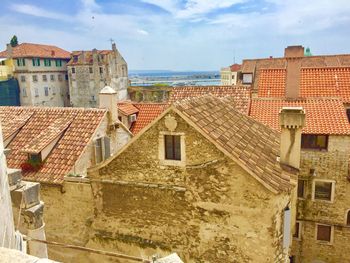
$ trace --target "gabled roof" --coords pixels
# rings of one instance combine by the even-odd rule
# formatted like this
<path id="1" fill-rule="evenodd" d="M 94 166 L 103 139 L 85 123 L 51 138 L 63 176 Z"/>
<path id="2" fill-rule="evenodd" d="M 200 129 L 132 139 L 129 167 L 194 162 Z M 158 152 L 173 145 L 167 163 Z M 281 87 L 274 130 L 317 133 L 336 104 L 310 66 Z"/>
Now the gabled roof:
<path id="1" fill-rule="evenodd" d="M 54 140 L 57 135 L 62 136 L 52 150 L 44 162 L 42 168 L 37 172 L 28 172 L 23 174 L 25 179 L 35 181 L 55 184 L 59 184 L 63 183 L 63 179 L 69 172 L 74 170 L 74 165 L 88 145 L 91 140 L 93 135 L 103 119 L 107 111 L 102 109 L 65 108 L 33 107 L 0 107 L 0 118 L 4 131 L 9 124 L 10 119 L 15 119 L 19 116 L 29 116 L 27 121 L 7 147 L 12 150 L 7 157 L 8 167 L 13 168 L 20 168 L 21 164 L 27 161 L 27 154 L 22 150 L 35 151 L 39 151 L 49 143 L 49 139 Z"/>
<path id="2" fill-rule="evenodd" d="M 249 102 L 251 93 L 249 88 L 245 86 L 190 86 L 186 87 L 176 87 L 171 90 L 169 98 L 169 104 L 183 99 L 196 97 L 205 95 L 209 94 L 213 95 L 217 97 L 224 97 L 228 96 L 232 97 L 231 101 L 235 101 L 235 107 L 240 111 L 247 114 L 249 110 Z"/>
<path id="3" fill-rule="evenodd" d="M 40 58 L 52 58 L 69 59 L 70 57 L 70 52 L 67 51 L 55 46 L 51 45 L 36 44 L 30 43 L 22 43 L 15 47 L 12 47 L 12 57 L 15 58 L 33 58 L 31 57 Z M 5 51 L 0 52 L 0 57 L 8 57 L 8 53 L 6 49 Z"/>
<path id="4" fill-rule="evenodd" d="M 138 108 L 135 107 L 132 102 L 119 102 L 118 105 L 118 109 L 123 115 L 128 116 L 139 112 Z"/>
<path id="5" fill-rule="evenodd" d="M 199 131 L 203 134 L 221 150 L 244 168 L 249 173 L 269 189 L 275 192 L 287 191 L 290 187 L 290 177 L 283 170 L 277 159 L 279 155 L 279 141 L 280 137 L 279 133 L 238 111 L 223 99 L 208 95 L 202 97 L 194 98 L 180 101 L 174 104 L 174 107 L 190 122 L 196 126 Z"/>
<path id="6" fill-rule="evenodd" d="M 305 110 L 306 116 L 306 124 L 302 132 L 305 134 L 318 134 L 341 135 L 350 135 L 350 125 L 341 99 L 330 99 L 326 98 L 310 99 L 287 100 L 283 99 L 266 99 L 258 98 L 256 99 L 252 99 L 251 105 L 250 116 L 260 122 L 265 124 L 278 131 L 280 130 L 279 121 L 279 113 L 282 107 L 297 106 L 301 106 Z"/>
<path id="7" fill-rule="evenodd" d="M 169 107 L 169 104 L 163 103 L 133 103 L 133 106 L 137 108 L 138 109 L 138 113 L 136 121 L 133 124 L 130 130 L 133 134 L 137 134 L 138 133 L 145 127 L 158 117 L 161 113 Z"/>

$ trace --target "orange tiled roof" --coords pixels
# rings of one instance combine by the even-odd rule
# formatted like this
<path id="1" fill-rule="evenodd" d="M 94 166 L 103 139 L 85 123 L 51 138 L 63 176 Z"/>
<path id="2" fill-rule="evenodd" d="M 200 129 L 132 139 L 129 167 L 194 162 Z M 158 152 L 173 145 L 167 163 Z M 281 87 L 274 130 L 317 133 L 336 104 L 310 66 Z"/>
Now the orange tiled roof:
<path id="1" fill-rule="evenodd" d="M 161 114 L 165 109 L 169 107 L 169 104 L 163 103 L 133 103 L 134 106 L 139 110 L 136 121 L 133 124 L 130 130 L 134 134 L 136 134 L 149 124 Z"/>
<path id="2" fill-rule="evenodd" d="M 201 96 L 208 94 L 213 95 L 217 97 L 223 97 L 230 96 L 232 102 L 235 102 L 235 108 L 242 112 L 247 114 L 249 109 L 250 92 L 250 88 L 243 86 L 190 86 L 186 87 L 176 87 L 171 90 L 169 98 L 169 104 L 179 100 Z"/>
<path id="3" fill-rule="evenodd" d="M 15 58 L 24 58 L 29 57 L 29 58 L 33 57 L 42 58 L 54 58 L 69 59 L 70 57 L 70 52 L 67 51 L 55 46 L 29 43 L 22 43 L 17 46 L 12 48 L 12 57 Z M 0 53 L 0 57 L 8 57 L 8 54 L 6 50 L 1 52 Z"/>
<path id="4" fill-rule="evenodd" d="M 137 108 L 130 102 L 119 102 L 118 105 L 118 109 L 123 115 L 128 116 L 139 112 L 138 108 Z"/>
<path id="5" fill-rule="evenodd" d="M 305 99 L 295 100 L 273 99 L 252 99 L 251 104 L 250 116 L 260 122 L 271 127 L 276 130 L 280 131 L 279 122 L 279 111 L 286 106 L 300 106 L 304 108 L 306 113 L 306 124 L 303 130 L 303 134 L 322 134 L 345 135 L 350 135 L 350 126 L 343 104 L 342 100 L 338 99 L 318 98 L 320 99 Z"/>
<path id="6" fill-rule="evenodd" d="M 261 97 L 283 97 L 285 96 L 286 74 L 286 70 L 284 69 L 261 69 L 260 72 L 258 88 L 258 96 Z"/>
<path id="7" fill-rule="evenodd" d="M 346 102 L 350 103 L 350 67 L 339 67 L 337 68 L 305 68 L 301 69 L 300 97 L 308 98 L 311 97 L 337 97 L 341 98 Z"/>
<path id="8" fill-rule="evenodd" d="M 11 168 L 19 168 L 22 163 L 26 162 L 27 158 L 27 154 L 23 152 L 25 146 L 37 139 L 49 129 L 54 129 L 53 126 L 59 119 L 72 120 L 69 127 L 64 131 L 62 136 L 46 159 L 42 168 L 37 173 L 24 173 L 24 178 L 29 180 L 57 184 L 62 184 L 64 176 L 74 169 L 74 165 L 88 145 L 93 135 L 106 114 L 106 110 L 98 109 L 66 108 L 32 107 L 0 107 L 0 118 L 2 123 L 2 127 L 7 127 L 9 119 L 14 118 L 19 115 L 24 116 L 30 116 L 28 120 L 8 146 L 11 150 L 10 154 L 7 156 L 8 166 Z M 62 125 L 58 123 L 58 130 L 63 130 Z"/>
<path id="9" fill-rule="evenodd" d="M 234 64 L 230 66 L 230 70 L 233 72 L 239 71 L 241 69 L 241 65 L 236 63 L 237 64 Z"/>
<path id="10" fill-rule="evenodd" d="M 279 155 L 279 133 L 238 111 L 223 99 L 210 95 L 183 100 L 174 104 L 174 106 L 193 122 L 202 132 L 206 134 L 222 149 L 230 156 L 242 165 L 262 183 L 277 192 L 286 191 L 290 188 L 290 176 L 284 172 L 277 159 Z"/>

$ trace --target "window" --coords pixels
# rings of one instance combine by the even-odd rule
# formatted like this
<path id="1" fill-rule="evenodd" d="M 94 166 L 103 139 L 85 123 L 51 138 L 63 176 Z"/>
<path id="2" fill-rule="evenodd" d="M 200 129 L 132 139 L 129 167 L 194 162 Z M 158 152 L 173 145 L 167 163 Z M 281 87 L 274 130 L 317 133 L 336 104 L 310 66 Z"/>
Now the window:
<path id="1" fill-rule="evenodd" d="M 313 185 L 314 194 L 313 197 L 314 200 L 333 201 L 334 191 L 334 181 L 320 180 L 314 180 Z"/>
<path id="2" fill-rule="evenodd" d="M 62 60 L 58 59 L 59 60 L 55 60 L 56 67 L 61 67 L 62 65 Z"/>
<path id="3" fill-rule="evenodd" d="M 25 59 L 23 58 L 18 58 L 17 61 L 17 66 L 25 66 Z"/>
<path id="4" fill-rule="evenodd" d="M 328 144 L 328 135 L 316 135 L 302 134 L 302 138 L 301 147 L 303 149 L 310 149 L 323 150 L 327 150 Z"/>
<path id="5" fill-rule="evenodd" d="M 92 74 L 93 72 L 93 68 L 91 67 L 89 67 L 89 73 Z"/>
<path id="6" fill-rule="evenodd" d="M 22 91 L 23 97 L 27 97 L 27 94 L 25 86 L 24 88 L 23 86 Z"/>
<path id="7" fill-rule="evenodd" d="M 65 74 L 65 80 L 68 80 L 68 74 Z"/>
<path id="8" fill-rule="evenodd" d="M 44 87 L 45 95 L 46 96 L 50 95 L 49 94 L 49 90 L 48 87 Z"/>
<path id="9" fill-rule="evenodd" d="M 38 81 L 37 76 L 38 75 L 33 75 L 32 78 L 33 82 L 37 82 Z"/>
<path id="10" fill-rule="evenodd" d="M 45 83 L 47 80 L 47 75 L 42 75 L 42 79 Z"/>
<path id="11" fill-rule="evenodd" d="M 44 59 L 44 65 L 47 66 L 51 66 L 51 60 L 49 59 Z"/>
<path id="12" fill-rule="evenodd" d="M 51 74 L 50 76 L 50 80 L 53 81 L 55 81 L 55 75 Z"/>
<path id="13" fill-rule="evenodd" d="M 96 99 L 94 95 L 91 96 L 91 101 L 96 101 Z"/>
<path id="14" fill-rule="evenodd" d="M 346 215 L 346 225 L 350 226 L 350 211 L 349 209 Z"/>
<path id="15" fill-rule="evenodd" d="M 29 154 L 28 156 L 28 160 L 34 163 L 40 163 L 42 161 L 41 158 L 41 154 Z"/>
<path id="16" fill-rule="evenodd" d="M 110 157 L 110 138 L 106 136 L 104 137 L 102 137 L 95 140 L 95 162 L 98 163 L 99 163 L 106 159 Z"/>
<path id="17" fill-rule="evenodd" d="M 246 73 L 244 74 L 243 75 L 243 84 L 252 84 L 253 80 L 253 76 L 252 73 Z"/>
<path id="18" fill-rule="evenodd" d="M 34 91 L 35 93 L 35 97 L 38 97 L 39 95 L 39 93 L 38 88 L 35 88 Z"/>
<path id="19" fill-rule="evenodd" d="M 40 59 L 38 58 L 33 58 L 32 60 L 33 66 L 40 66 Z"/>
<path id="20" fill-rule="evenodd" d="M 75 69 L 76 68 L 72 67 L 72 74 L 75 74 Z"/>
<path id="21" fill-rule="evenodd" d="M 295 227 L 294 231 L 293 238 L 300 239 L 301 235 L 301 223 L 300 221 L 296 221 Z"/>
<path id="22" fill-rule="evenodd" d="M 21 82 L 25 82 L 26 80 L 25 76 L 22 75 L 20 78 L 21 80 Z"/>
<path id="23" fill-rule="evenodd" d="M 298 182 L 298 198 L 304 198 L 305 196 L 305 190 L 306 180 L 303 180 L 299 179 Z"/>
<path id="24" fill-rule="evenodd" d="M 164 135 L 165 147 L 165 159 L 170 160 L 181 160 L 181 149 L 180 136 L 176 135 Z"/>
<path id="25" fill-rule="evenodd" d="M 316 226 L 316 238 L 318 241 L 331 242 L 332 238 L 332 226 L 328 225 L 318 224 Z"/>
<path id="26" fill-rule="evenodd" d="M 54 86 L 51 88 L 53 95 L 57 94 L 56 93 L 56 88 Z"/>
<path id="27" fill-rule="evenodd" d="M 99 69 L 100 74 L 103 74 L 103 68 L 101 66 Z"/>
<path id="28" fill-rule="evenodd" d="M 61 74 L 59 74 L 58 77 L 58 81 L 63 81 L 63 78 Z"/>

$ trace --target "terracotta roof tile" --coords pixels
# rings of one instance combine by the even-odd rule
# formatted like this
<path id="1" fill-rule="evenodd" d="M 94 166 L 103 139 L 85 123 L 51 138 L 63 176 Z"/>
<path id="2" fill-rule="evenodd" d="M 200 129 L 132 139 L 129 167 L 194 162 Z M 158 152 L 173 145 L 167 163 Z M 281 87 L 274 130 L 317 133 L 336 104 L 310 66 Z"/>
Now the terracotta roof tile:
<path id="1" fill-rule="evenodd" d="M 350 103 L 350 67 L 339 67 L 337 68 L 305 68 L 301 69 L 300 97 L 308 98 L 311 97 L 335 97 L 342 98 L 346 102 Z"/>
<path id="2" fill-rule="evenodd" d="M 237 64 L 234 64 L 230 66 L 230 70 L 233 72 L 239 71 L 241 69 L 242 65 L 235 63 Z"/>
<path id="3" fill-rule="evenodd" d="M 249 109 L 250 92 L 250 88 L 243 86 L 190 86 L 186 87 L 175 87 L 170 93 L 169 100 L 169 104 L 183 99 L 196 97 L 201 96 L 208 94 L 213 95 L 217 97 L 224 97 L 231 96 L 231 102 L 234 102 L 236 108 L 243 113 L 248 113 Z"/>
<path id="4" fill-rule="evenodd" d="M 161 114 L 165 109 L 169 107 L 169 104 L 163 103 L 133 103 L 133 105 L 139 110 L 136 121 L 133 124 L 130 130 L 134 134 L 136 134 L 149 124 Z"/>
<path id="5" fill-rule="evenodd" d="M 69 127 L 65 129 L 62 136 L 46 159 L 42 168 L 37 173 L 24 173 L 24 179 L 36 181 L 57 184 L 61 184 L 65 175 L 74 169 L 74 165 L 87 146 L 97 128 L 106 114 L 106 110 L 98 109 L 64 108 L 17 107 L 0 107 L 0 117 L 3 127 L 7 127 L 9 118 L 15 118 L 19 115 L 25 114 L 29 115 L 32 114 L 28 120 L 8 146 L 11 150 L 10 154 L 7 156 L 8 166 L 12 168 L 20 168 L 20 165 L 27 160 L 27 154 L 23 152 L 24 147 L 37 139 L 39 144 L 38 149 L 48 142 L 41 137 L 49 129 L 49 137 L 54 139 L 55 130 L 54 125 L 57 124 L 57 132 L 62 131 L 67 123 L 71 120 Z M 57 120 L 67 120 L 62 122 Z"/>
<path id="6" fill-rule="evenodd" d="M 29 58 L 33 57 L 42 58 L 54 58 L 69 59 L 70 57 L 70 52 L 64 50 L 58 47 L 50 45 L 46 45 L 29 43 L 22 43 L 17 46 L 12 48 L 12 57 L 15 58 L 27 57 Z M 0 52 L 0 57 L 8 57 L 7 50 Z"/>
<path id="7" fill-rule="evenodd" d="M 273 99 L 252 99 L 251 105 L 250 116 L 258 121 L 267 125 L 278 131 L 280 130 L 278 114 L 282 107 L 289 106 L 300 106 L 304 108 L 306 113 L 306 124 L 303 130 L 303 134 L 323 134 L 346 135 L 350 135 L 350 125 L 346 115 L 342 100 L 336 99 L 318 98 L 320 99 L 305 99 L 295 100 Z"/>
<path id="8" fill-rule="evenodd" d="M 196 126 L 206 134 L 231 156 L 250 171 L 261 182 L 277 192 L 286 191 L 290 188 L 289 176 L 283 175 L 283 169 L 277 161 L 279 154 L 279 133 L 238 111 L 224 99 L 209 95 L 180 101 L 173 105 L 193 122 Z"/>
<path id="9" fill-rule="evenodd" d="M 285 96 L 286 74 L 286 70 L 284 69 L 260 69 L 260 74 L 258 88 L 258 96 L 261 97 L 283 97 Z"/>
<path id="10" fill-rule="evenodd" d="M 119 102 L 118 105 L 118 109 L 123 115 L 128 116 L 139 112 L 138 108 L 137 108 L 130 102 Z"/>

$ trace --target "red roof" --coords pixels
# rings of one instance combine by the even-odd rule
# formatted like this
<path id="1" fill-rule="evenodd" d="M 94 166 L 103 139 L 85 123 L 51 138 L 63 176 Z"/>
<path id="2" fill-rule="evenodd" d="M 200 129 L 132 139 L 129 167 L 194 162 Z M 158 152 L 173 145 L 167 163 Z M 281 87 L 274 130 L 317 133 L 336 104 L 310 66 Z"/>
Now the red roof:
<path id="1" fill-rule="evenodd" d="M 350 102 L 350 67 L 339 67 L 337 68 L 305 68 L 301 69 L 300 97 L 338 97 L 342 98 L 346 102 Z"/>
<path id="2" fill-rule="evenodd" d="M 21 164 L 27 161 L 27 153 L 23 152 L 27 148 L 35 152 L 54 140 L 60 134 L 60 138 L 44 162 L 42 168 L 37 172 L 28 172 L 24 173 L 24 178 L 28 180 L 57 184 L 63 183 L 64 176 L 73 171 L 76 162 L 89 144 L 93 135 L 106 114 L 106 110 L 98 109 L 68 108 L 42 107 L 0 107 L 0 120 L 7 134 L 16 134 L 8 146 L 12 151 L 7 155 L 8 168 L 20 168 Z M 21 125 L 17 127 L 13 126 L 10 119 L 23 119 Z"/>
<path id="3" fill-rule="evenodd" d="M 131 128 L 131 133 L 136 134 L 145 127 L 149 124 L 155 119 L 168 107 L 169 107 L 169 104 L 161 103 L 133 103 L 134 106 L 139 110 L 136 121 L 133 124 Z"/>
<path id="4" fill-rule="evenodd" d="M 280 130 L 279 123 L 279 113 L 283 106 L 302 106 L 306 113 L 306 124 L 303 130 L 303 134 L 322 134 L 345 135 L 350 135 L 350 126 L 343 103 L 341 99 L 336 99 L 320 98 L 318 99 L 291 100 L 277 99 L 252 99 L 251 105 L 250 116 L 260 122 L 271 127 L 276 130 Z"/>
<path id="5" fill-rule="evenodd" d="M 260 69 L 260 74 L 258 88 L 258 96 L 261 97 L 284 97 L 285 95 L 286 74 L 286 70 L 284 69 Z"/>
<path id="6" fill-rule="evenodd" d="M 240 70 L 241 69 L 241 65 L 236 63 L 236 64 L 231 65 L 230 68 L 231 72 L 235 72 Z"/>
<path id="7" fill-rule="evenodd" d="M 139 112 L 138 108 L 137 108 L 130 102 L 121 102 L 119 103 L 118 104 L 118 109 L 123 115 L 128 116 Z"/>
<path id="8" fill-rule="evenodd" d="M 15 58 L 25 58 L 29 57 L 29 58 L 33 57 L 42 58 L 54 58 L 69 59 L 70 57 L 70 52 L 67 51 L 55 46 L 29 43 L 22 43 L 17 46 L 12 48 L 12 57 Z M 0 57 L 8 57 L 8 53 L 6 49 L 5 51 L 0 52 Z"/>
<path id="9" fill-rule="evenodd" d="M 189 86 L 185 87 L 176 87 L 171 90 L 169 98 L 169 103 L 171 103 L 184 99 L 202 96 L 211 94 L 217 97 L 225 97 L 229 96 L 232 103 L 234 103 L 235 108 L 241 112 L 247 114 L 249 110 L 249 103 L 251 92 L 250 88 L 245 86 Z"/>
<path id="10" fill-rule="evenodd" d="M 89 50 L 87 51 L 74 51 L 72 52 L 70 61 L 66 64 L 69 66 L 75 65 L 92 64 L 93 62 L 93 51 Z M 99 56 L 98 61 L 100 63 L 107 63 L 108 61 L 107 55 L 113 53 L 113 51 L 111 50 L 96 50 L 96 54 Z"/>

